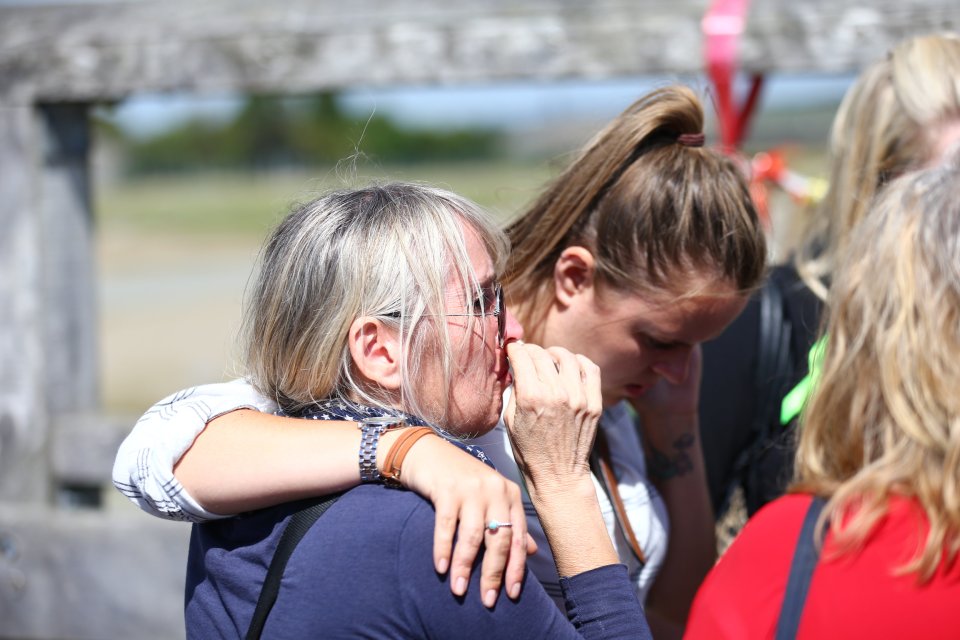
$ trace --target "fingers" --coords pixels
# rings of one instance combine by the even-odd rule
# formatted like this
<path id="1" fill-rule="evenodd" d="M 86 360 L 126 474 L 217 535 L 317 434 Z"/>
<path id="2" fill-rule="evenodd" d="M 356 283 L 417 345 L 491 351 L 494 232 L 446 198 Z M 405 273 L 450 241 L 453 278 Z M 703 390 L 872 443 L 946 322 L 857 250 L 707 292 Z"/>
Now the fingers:
<path id="1" fill-rule="evenodd" d="M 458 596 L 463 596 L 467 590 L 474 561 L 484 540 L 484 530 L 486 523 L 483 519 L 483 513 L 474 508 L 465 508 L 461 510 L 456 542 L 451 562 L 450 577 L 451 591 Z M 492 568 L 488 566 L 487 571 L 493 572 Z M 481 597 L 486 592 L 481 589 Z M 496 581 L 499 589 L 499 577 Z"/>
<path id="2" fill-rule="evenodd" d="M 464 596 L 467 591 L 475 561 L 482 544 L 485 549 L 480 568 L 480 597 L 487 608 L 495 605 L 502 587 L 511 598 L 518 598 L 522 585 L 526 560 L 530 546 L 521 494 L 519 486 L 497 474 L 460 484 L 465 499 L 438 500 L 435 504 L 436 520 L 434 535 L 434 560 L 437 571 L 443 574 L 449 566 L 451 592 L 458 596 Z M 493 531 L 486 528 L 491 519 L 511 524 Z M 456 530 L 456 542 L 450 555 L 450 550 L 453 543 Z"/>
<path id="3" fill-rule="evenodd" d="M 520 490 L 518 486 L 511 484 L 511 490 L 516 492 L 513 497 L 513 505 L 510 511 L 510 520 L 513 524 L 511 539 L 510 554 L 506 568 L 505 588 L 509 597 L 515 599 L 519 597 L 525 570 L 525 564 L 528 554 L 529 544 L 533 545 L 532 555 L 536 550 L 536 545 L 527 532 L 527 523 Z"/>
<path id="4" fill-rule="evenodd" d="M 517 400 L 511 399 L 511 404 L 524 399 L 528 405 L 536 401 L 544 402 L 567 401 L 570 393 L 577 397 L 579 388 L 582 384 L 580 377 L 580 365 L 576 356 L 565 349 L 557 347 L 546 349 L 531 344 L 513 343 L 507 346 L 513 372 L 515 393 Z"/>
<path id="5" fill-rule="evenodd" d="M 501 505 L 492 504 L 488 510 L 485 525 L 495 519 L 499 523 L 509 523 L 509 527 L 500 527 L 495 530 L 485 528 L 484 535 L 485 552 L 481 567 L 481 597 L 484 604 L 489 608 L 495 605 L 502 585 L 508 596 L 514 599 L 519 596 L 523 579 L 526 559 L 526 542 L 527 536 L 526 519 L 519 487 L 510 481 L 503 484 L 503 500 Z"/>
<path id="6" fill-rule="evenodd" d="M 584 383 L 583 362 L 590 363 L 589 359 L 572 353 L 565 349 L 552 347 L 546 351 L 555 363 L 558 381 L 562 384 L 568 405 L 575 410 L 581 410 L 587 406 L 587 390 Z"/>
<path id="7" fill-rule="evenodd" d="M 511 553 L 512 542 L 511 528 L 500 528 L 494 531 L 486 530 L 484 535 L 486 548 L 481 566 L 481 596 L 483 603 L 486 607 L 491 608 L 495 605 L 504 576 L 504 571 Z M 501 522 L 510 522 L 505 520 Z"/>
<path id="8" fill-rule="evenodd" d="M 488 547 L 480 570 L 481 598 L 493 604 L 505 579 L 507 592 L 514 593 L 522 582 L 527 554 L 526 524 L 521 493 L 519 486 L 467 453 L 440 438 L 427 437 L 418 441 L 405 459 L 403 477 L 407 487 L 433 502 L 436 515 L 434 534 L 433 561 L 438 574 L 449 573 L 450 589 L 458 597 L 466 594 L 477 555 L 482 544 Z M 485 534 L 486 524 L 492 519 L 515 525 L 498 531 L 497 535 Z M 519 554 L 512 551 L 515 546 L 519 548 Z"/>
<path id="9" fill-rule="evenodd" d="M 458 520 L 457 516 L 458 510 L 449 500 L 439 499 L 435 505 L 436 516 L 434 534 L 433 556 L 436 571 L 440 574 L 445 574 L 450 566 L 450 557 L 456 525 Z"/>
<path id="10" fill-rule="evenodd" d="M 536 542 L 533 538 L 528 531 L 526 538 L 526 552 L 528 556 L 534 555 L 538 551 L 538 546 Z"/>
<path id="11" fill-rule="evenodd" d="M 579 366 L 584 390 L 586 397 L 586 402 L 587 410 L 593 415 L 599 416 L 603 410 L 603 403 L 601 383 L 601 375 L 600 368 L 588 358 L 581 355 L 576 356 Z"/>
<path id="12" fill-rule="evenodd" d="M 515 342 L 507 345 L 508 356 L 513 374 L 514 393 L 511 402 L 515 403 L 516 396 L 525 392 L 528 386 L 534 383 L 537 378 L 536 368 L 531 356 L 531 346 L 523 343 Z"/>

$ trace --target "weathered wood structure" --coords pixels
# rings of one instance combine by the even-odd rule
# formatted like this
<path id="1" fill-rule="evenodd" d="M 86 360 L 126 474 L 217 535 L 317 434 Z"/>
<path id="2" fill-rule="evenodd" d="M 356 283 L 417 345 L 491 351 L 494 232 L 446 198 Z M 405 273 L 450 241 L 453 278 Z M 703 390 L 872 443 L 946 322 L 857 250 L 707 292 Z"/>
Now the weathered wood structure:
<path id="1" fill-rule="evenodd" d="M 89 106 L 143 92 L 304 92 L 359 85 L 476 83 L 510 79 L 606 78 L 663 72 L 698 73 L 703 66 L 700 22 L 709 0 L 522 0 L 404 0 L 400 1 L 256 0 L 167 0 L 0 6 L 0 637 L 33 638 L 182 637 L 182 559 L 189 528 L 135 514 L 107 514 L 98 508 L 97 493 L 106 487 L 116 445 L 131 425 L 113 423 L 98 414 L 96 319 L 92 256 L 95 239 L 91 209 Z M 739 50 L 744 70 L 852 72 L 882 55 L 895 42 L 912 34 L 960 27 L 960 9 L 954 0 L 765 0 L 752 6 Z"/>

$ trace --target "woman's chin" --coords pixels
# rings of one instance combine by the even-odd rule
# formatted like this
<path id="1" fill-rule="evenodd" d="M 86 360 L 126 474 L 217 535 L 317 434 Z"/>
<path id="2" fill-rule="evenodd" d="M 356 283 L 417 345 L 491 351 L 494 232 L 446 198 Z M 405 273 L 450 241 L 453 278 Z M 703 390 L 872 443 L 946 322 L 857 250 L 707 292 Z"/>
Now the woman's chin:
<path id="1" fill-rule="evenodd" d="M 497 405 L 496 414 L 489 417 L 485 424 L 481 426 L 481 428 L 477 430 L 477 436 L 484 435 L 491 431 L 499 424 L 502 411 L 502 402 Z"/>

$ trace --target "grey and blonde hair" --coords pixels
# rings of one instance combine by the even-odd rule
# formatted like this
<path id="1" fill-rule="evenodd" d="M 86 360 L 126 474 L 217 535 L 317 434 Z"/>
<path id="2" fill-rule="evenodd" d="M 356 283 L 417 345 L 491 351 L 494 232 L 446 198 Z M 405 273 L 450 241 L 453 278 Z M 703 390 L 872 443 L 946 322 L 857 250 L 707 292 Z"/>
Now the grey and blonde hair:
<path id="1" fill-rule="evenodd" d="M 844 253 L 850 232 L 870 208 L 875 195 L 886 182 L 906 172 L 928 164 L 944 125 L 960 122 L 960 36 L 945 33 L 920 36 L 906 40 L 894 48 L 887 58 L 872 65 L 862 73 L 844 97 L 834 121 L 831 134 L 829 187 L 825 197 L 808 222 L 795 262 L 803 281 L 822 299 L 826 297 L 827 282 L 838 257 Z"/>
<path id="2" fill-rule="evenodd" d="M 680 143 L 679 136 L 702 134 L 704 115 L 700 102 L 689 88 L 674 85 L 651 92 L 631 105 L 590 141 L 564 172 L 553 181 L 527 211 L 507 228 L 513 249 L 504 282 L 509 300 L 517 302 L 518 318 L 524 326 L 534 327 L 548 309 L 554 265 L 564 249 L 572 245 L 586 246 L 595 256 L 599 283 L 618 290 L 643 293 L 675 291 L 692 272 L 730 280 L 744 292 L 756 286 L 763 274 L 766 257 L 765 236 L 742 173 L 733 160 L 714 150 Z"/>
<path id="3" fill-rule="evenodd" d="M 447 191 L 417 184 L 392 183 L 357 189 L 334 191 L 294 209 L 275 229 L 262 250 L 259 272 L 246 303 L 242 335 L 246 375 L 261 393 L 276 400 L 285 411 L 294 412 L 317 400 L 336 398 L 408 411 L 443 426 L 446 408 L 423 407 L 411 382 L 418 379 L 425 354 L 439 352 L 448 382 L 453 374 L 451 344 L 443 322 L 424 321 L 445 314 L 445 285 L 451 270 L 469 296 L 479 288 L 464 241 L 464 226 L 474 229 L 490 254 L 495 270 L 499 273 L 509 253 L 506 238 L 476 204 Z M 371 315 L 400 332 L 403 348 L 401 397 L 359 379 L 353 367 L 346 336 L 353 321 Z"/>
<path id="4" fill-rule="evenodd" d="M 889 497 L 896 495 L 916 499 L 926 516 L 930 532 L 916 556 L 898 570 L 902 573 L 917 572 L 921 580 L 929 580 L 943 559 L 953 559 L 960 548 L 960 157 L 954 156 L 947 164 L 901 177 L 889 186 L 852 234 L 837 267 L 828 300 L 827 344 L 819 383 L 805 410 L 796 461 L 798 484 L 794 488 L 830 498 L 824 516 L 829 517 L 840 554 L 860 547 L 887 509 Z"/>

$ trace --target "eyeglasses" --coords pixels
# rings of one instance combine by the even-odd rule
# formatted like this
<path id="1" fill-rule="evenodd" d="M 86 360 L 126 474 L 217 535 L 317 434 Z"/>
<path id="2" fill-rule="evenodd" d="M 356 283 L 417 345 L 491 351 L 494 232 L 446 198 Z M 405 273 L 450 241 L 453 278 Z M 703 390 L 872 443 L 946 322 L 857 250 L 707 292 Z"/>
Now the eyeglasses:
<path id="1" fill-rule="evenodd" d="M 497 320 L 497 331 L 498 345 L 502 348 L 504 344 L 506 319 L 504 297 L 501 284 L 495 280 L 490 286 L 481 289 L 481 295 L 474 300 L 472 313 L 445 313 L 445 317 L 480 317 L 495 316 Z M 400 318 L 402 312 L 397 311 L 383 315 L 387 317 Z"/>

